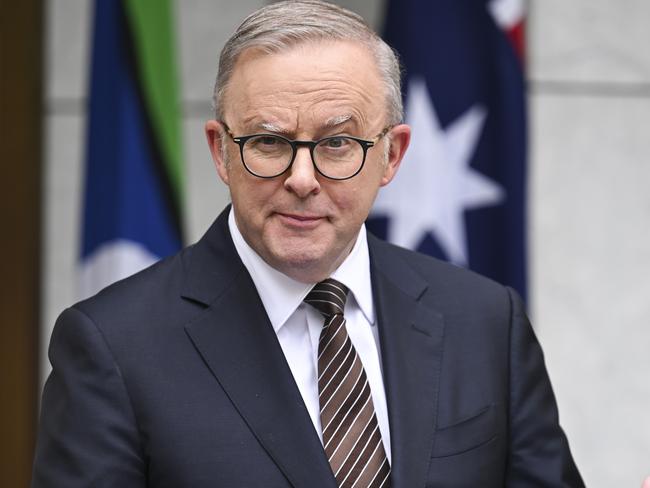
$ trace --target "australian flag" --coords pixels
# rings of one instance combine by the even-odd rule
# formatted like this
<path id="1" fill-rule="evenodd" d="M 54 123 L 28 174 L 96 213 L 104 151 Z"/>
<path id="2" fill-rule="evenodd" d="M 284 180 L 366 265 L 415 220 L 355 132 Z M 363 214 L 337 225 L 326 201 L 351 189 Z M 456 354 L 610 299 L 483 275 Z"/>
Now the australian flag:
<path id="1" fill-rule="evenodd" d="M 394 0 L 387 6 L 385 40 L 398 51 L 405 71 L 403 88 L 405 100 L 406 122 L 412 127 L 412 139 L 401 168 L 393 182 L 381 190 L 368 223 L 369 229 L 378 235 L 398 244 L 465 266 L 516 289 L 522 296 L 526 297 L 526 126 L 525 89 L 521 54 L 522 12 L 521 1 L 453 0 Z"/>

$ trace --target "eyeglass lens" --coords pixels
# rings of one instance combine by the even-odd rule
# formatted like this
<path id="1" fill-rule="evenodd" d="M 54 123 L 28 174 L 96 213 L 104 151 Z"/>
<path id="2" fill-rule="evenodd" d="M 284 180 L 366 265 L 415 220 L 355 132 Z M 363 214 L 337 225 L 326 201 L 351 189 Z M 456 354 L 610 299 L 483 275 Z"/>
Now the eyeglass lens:
<path id="1" fill-rule="evenodd" d="M 349 177 L 355 174 L 363 164 L 364 154 L 363 146 L 354 139 L 342 136 L 323 139 L 314 147 L 313 154 L 314 163 L 320 172 L 329 177 L 339 179 Z M 276 176 L 284 172 L 291 163 L 293 155 L 293 149 L 291 144 L 283 138 L 270 135 L 260 135 L 248 139 L 243 146 L 242 152 L 244 163 L 250 171 L 259 176 L 266 177 Z"/>

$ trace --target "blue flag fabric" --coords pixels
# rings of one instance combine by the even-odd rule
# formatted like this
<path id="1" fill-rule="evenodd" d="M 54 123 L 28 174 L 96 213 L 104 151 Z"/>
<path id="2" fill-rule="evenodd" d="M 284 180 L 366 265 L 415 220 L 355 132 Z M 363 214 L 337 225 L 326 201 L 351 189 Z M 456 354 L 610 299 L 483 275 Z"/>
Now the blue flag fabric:
<path id="1" fill-rule="evenodd" d="M 85 296 L 94 293 L 109 283 L 132 273 L 180 249 L 182 241 L 180 219 L 170 188 L 138 78 L 135 53 L 124 6 L 121 1 L 97 0 L 95 7 L 89 111 L 81 260 L 81 272 L 80 295 Z"/>
<path id="2" fill-rule="evenodd" d="M 405 70 L 404 87 L 406 121 L 413 129 L 411 146 L 395 180 L 381 191 L 367 227 L 379 236 L 425 253 L 463 265 L 516 289 L 522 296 L 526 297 L 526 125 L 525 92 L 522 65 L 506 35 L 496 24 L 488 9 L 488 2 L 480 0 L 394 0 L 388 4 L 384 39 L 398 51 Z"/>

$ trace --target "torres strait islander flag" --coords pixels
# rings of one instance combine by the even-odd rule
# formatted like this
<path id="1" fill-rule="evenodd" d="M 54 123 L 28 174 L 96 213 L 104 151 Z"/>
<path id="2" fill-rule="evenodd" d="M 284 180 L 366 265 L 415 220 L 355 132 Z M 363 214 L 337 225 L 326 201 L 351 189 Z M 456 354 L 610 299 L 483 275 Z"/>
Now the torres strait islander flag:
<path id="1" fill-rule="evenodd" d="M 368 223 L 369 229 L 387 240 L 470 268 L 516 289 L 522 296 L 526 297 L 526 120 L 523 66 L 523 0 L 391 0 L 387 8 L 385 40 L 398 51 L 405 70 L 404 88 L 406 121 L 412 128 L 412 139 L 401 168 L 393 182 L 381 189 Z"/>
<path id="2" fill-rule="evenodd" d="M 129 275 L 178 250 L 182 244 L 181 217 L 182 183 L 180 125 L 177 82 L 174 59 L 174 41 L 172 33 L 172 12 L 169 0 L 96 0 L 95 5 L 86 162 L 83 234 L 81 249 L 80 292 L 82 297 L 89 296 L 114 281 Z"/>

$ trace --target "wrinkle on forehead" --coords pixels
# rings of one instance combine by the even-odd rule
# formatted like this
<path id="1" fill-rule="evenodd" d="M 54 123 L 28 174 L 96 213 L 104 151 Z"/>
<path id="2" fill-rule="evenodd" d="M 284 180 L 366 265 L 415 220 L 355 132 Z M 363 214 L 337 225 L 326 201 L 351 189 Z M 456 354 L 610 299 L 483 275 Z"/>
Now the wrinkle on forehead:
<path id="1" fill-rule="evenodd" d="M 365 47 L 339 42 L 327 44 L 316 44 L 311 50 L 301 45 L 287 52 L 240 59 L 241 64 L 236 67 L 230 92 L 230 106 L 236 109 L 236 115 L 243 127 L 250 128 L 259 127 L 264 124 L 274 126 L 280 132 L 292 133 L 305 129 L 329 128 L 344 124 L 356 125 L 359 131 L 379 123 L 378 119 L 384 115 L 381 79 L 371 57 L 366 54 Z"/>

